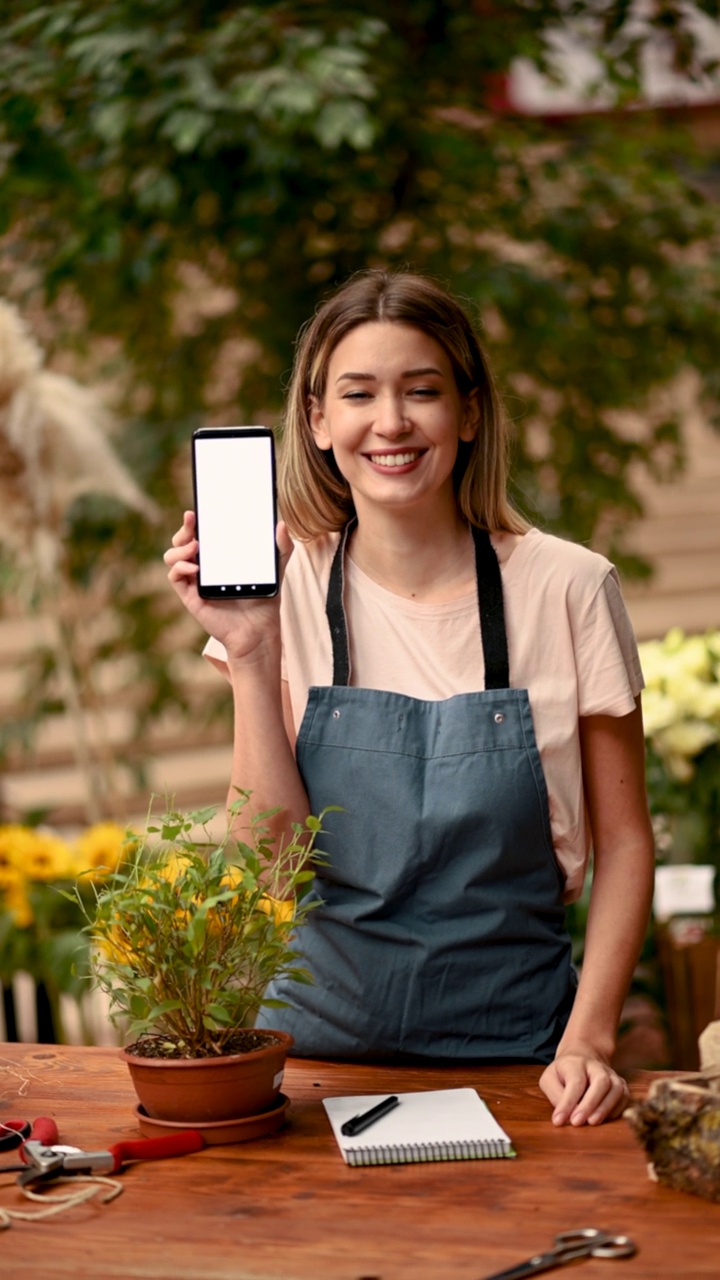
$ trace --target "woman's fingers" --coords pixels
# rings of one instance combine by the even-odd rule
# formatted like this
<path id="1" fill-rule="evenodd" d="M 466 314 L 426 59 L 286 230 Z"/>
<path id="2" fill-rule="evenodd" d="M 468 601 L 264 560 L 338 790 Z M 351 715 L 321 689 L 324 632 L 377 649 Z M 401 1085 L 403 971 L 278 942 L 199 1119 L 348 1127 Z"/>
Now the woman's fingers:
<path id="1" fill-rule="evenodd" d="M 622 1114 L 629 1099 L 629 1092 L 626 1082 L 609 1064 L 598 1058 L 577 1053 L 560 1055 L 543 1073 L 539 1084 L 553 1105 L 553 1124 L 580 1126 L 587 1123 L 594 1125 Z"/>
<path id="2" fill-rule="evenodd" d="M 198 541 L 195 535 L 195 520 L 193 511 L 184 512 L 183 524 L 173 537 L 171 546 L 165 551 L 163 559 L 168 571 L 168 580 L 184 605 L 208 633 L 224 644 L 229 655 L 243 659 L 257 652 L 259 646 L 276 641 L 279 633 L 279 597 L 236 600 L 208 600 L 201 597 L 197 586 L 198 572 Z M 285 524 L 282 520 L 277 526 L 276 533 L 281 581 L 293 550 L 293 543 Z"/>

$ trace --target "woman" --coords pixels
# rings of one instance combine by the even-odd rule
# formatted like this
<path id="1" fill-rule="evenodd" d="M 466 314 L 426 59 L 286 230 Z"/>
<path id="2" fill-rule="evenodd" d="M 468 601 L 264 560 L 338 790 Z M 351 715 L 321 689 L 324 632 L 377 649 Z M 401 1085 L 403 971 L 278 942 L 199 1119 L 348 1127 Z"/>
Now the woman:
<path id="1" fill-rule="evenodd" d="M 648 921 L 655 859 L 644 786 L 644 751 L 637 652 L 614 571 L 605 558 L 527 526 L 506 497 L 505 422 L 485 357 L 463 308 L 436 284 L 409 273 L 368 272 L 354 278 L 322 307 L 301 336 L 289 395 L 280 471 L 278 543 L 285 573 L 280 601 L 209 602 L 198 597 L 194 517 L 188 512 L 167 556 L 170 582 L 212 638 L 205 651 L 229 678 L 235 701 L 234 785 L 251 791 L 258 810 L 284 801 L 283 825 L 330 807 L 323 844 L 329 862 L 318 873 L 318 906 L 300 941 L 314 984 L 271 992 L 288 1003 L 271 1021 L 293 1033 L 298 1054 L 352 1058 L 538 1061 L 555 1124 L 594 1124 L 621 1114 L 627 1089 L 611 1065 L 619 1016 Z M 594 875 L 582 973 L 577 993 L 562 905 L 581 891 L 592 842 Z"/>

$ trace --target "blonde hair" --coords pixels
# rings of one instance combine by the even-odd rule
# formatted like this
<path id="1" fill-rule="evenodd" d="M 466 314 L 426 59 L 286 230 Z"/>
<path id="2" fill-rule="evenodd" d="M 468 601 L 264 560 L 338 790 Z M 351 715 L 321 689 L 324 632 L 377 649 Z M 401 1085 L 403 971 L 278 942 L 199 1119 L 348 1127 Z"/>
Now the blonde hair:
<path id="1" fill-rule="evenodd" d="M 279 501 L 282 514 L 295 538 L 306 539 L 341 529 L 355 513 L 350 488 L 338 469 L 331 451 L 320 450 L 313 437 L 310 420 L 311 399 L 322 403 L 326 390 L 328 365 L 335 348 L 352 329 L 369 322 L 390 322 L 416 327 L 438 342 L 449 356 L 461 397 L 476 394 L 480 425 L 472 443 L 459 442 L 454 478 L 458 509 L 469 524 L 492 531 L 526 532 L 528 525 L 507 498 L 507 420 L 486 358 L 470 320 L 458 302 L 436 283 L 414 273 L 371 270 L 357 274 L 323 304 L 299 335 L 293 373 L 288 393 L 279 466 Z"/>

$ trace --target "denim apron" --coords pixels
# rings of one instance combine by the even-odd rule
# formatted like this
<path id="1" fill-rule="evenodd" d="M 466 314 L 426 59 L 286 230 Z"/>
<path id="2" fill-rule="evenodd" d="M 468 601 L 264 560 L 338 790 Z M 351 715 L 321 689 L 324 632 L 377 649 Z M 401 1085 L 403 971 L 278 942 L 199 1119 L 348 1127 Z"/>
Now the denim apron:
<path id="1" fill-rule="evenodd" d="M 326 816 L 320 845 L 329 862 L 318 869 L 311 892 L 319 901 L 297 938 L 302 962 L 314 976 L 312 986 L 282 979 L 271 984 L 265 995 L 288 1003 L 261 1010 L 257 1024 L 291 1032 L 296 1055 L 375 1060 L 457 1059 L 550 1062 L 567 1021 L 576 987 L 562 899 L 563 882 L 553 849 L 546 789 L 527 690 L 510 688 L 500 569 L 487 532 L 474 530 L 481 634 L 485 664 L 485 690 L 431 702 L 375 689 L 349 687 L 349 652 L 343 600 L 344 559 L 349 527 L 344 530 L 331 570 L 327 602 L 334 661 L 333 686 L 311 688 L 297 743 L 297 760 L 314 815 L 333 804 L 343 808 Z"/>

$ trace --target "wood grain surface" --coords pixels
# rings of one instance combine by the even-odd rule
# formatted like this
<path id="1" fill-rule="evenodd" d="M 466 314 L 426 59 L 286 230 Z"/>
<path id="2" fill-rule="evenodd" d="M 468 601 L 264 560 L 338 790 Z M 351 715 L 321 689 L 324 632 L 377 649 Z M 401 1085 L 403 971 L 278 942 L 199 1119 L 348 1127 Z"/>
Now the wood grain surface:
<path id="1" fill-rule="evenodd" d="M 589 1259 L 578 1263 L 578 1280 L 697 1280 L 720 1276 L 720 1206 L 656 1185 L 648 1178 L 644 1155 L 624 1121 L 592 1129 L 554 1129 L 549 1120 L 549 1108 L 537 1086 L 539 1068 L 396 1068 L 297 1061 L 288 1064 L 282 1090 L 291 1100 L 288 1126 L 275 1136 L 165 1161 L 127 1166 L 120 1175 L 124 1193 L 107 1207 L 92 1203 L 37 1224 L 15 1223 L 0 1236 L 0 1272 L 4 1280 L 52 1277 L 193 1280 L 478 1280 L 548 1247 L 556 1231 L 591 1225 L 631 1235 L 639 1253 L 630 1260 Z M 517 1146 L 517 1160 L 354 1169 L 344 1166 L 321 1105 L 323 1095 L 397 1092 L 459 1085 L 475 1086 Z M 0 1119 L 52 1114 L 59 1125 L 60 1141 L 95 1150 L 138 1134 L 134 1095 L 126 1069 L 113 1049 L 0 1044 Z M 31 1208 L 9 1175 L 0 1175 L 0 1206 Z M 643 1096 L 654 1075 L 639 1071 L 631 1081 L 634 1095 Z"/>

